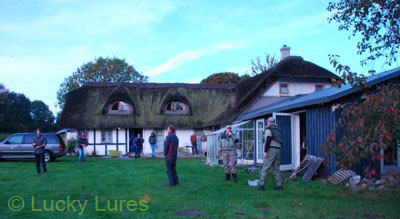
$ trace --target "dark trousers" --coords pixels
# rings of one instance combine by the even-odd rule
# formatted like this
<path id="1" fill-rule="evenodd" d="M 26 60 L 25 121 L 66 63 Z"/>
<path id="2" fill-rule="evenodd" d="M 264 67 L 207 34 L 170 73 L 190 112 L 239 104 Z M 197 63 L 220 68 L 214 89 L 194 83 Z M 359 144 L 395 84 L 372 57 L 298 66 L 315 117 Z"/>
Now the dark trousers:
<path id="1" fill-rule="evenodd" d="M 45 159 L 45 153 L 43 152 L 39 154 L 36 154 L 35 152 L 35 157 L 37 173 L 41 173 L 40 163 L 42 164 L 43 172 L 46 173 L 47 173 L 47 169 Z"/>
<path id="2" fill-rule="evenodd" d="M 164 159 L 166 160 L 166 164 L 167 174 L 169 181 L 169 186 L 175 186 L 179 184 L 178 176 L 176 170 L 176 164 L 177 158 L 173 158 L 167 157 Z"/>
<path id="3" fill-rule="evenodd" d="M 195 152 L 196 155 L 198 155 L 197 143 L 192 143 L 193 149 L 192 153 L 193 151 L 193 156 Z"/>
<path id="4" fill-rule="evenodd" d="M 136 146 L 135 158 L 140 158 L 140 156 L 143 146 Z"/>

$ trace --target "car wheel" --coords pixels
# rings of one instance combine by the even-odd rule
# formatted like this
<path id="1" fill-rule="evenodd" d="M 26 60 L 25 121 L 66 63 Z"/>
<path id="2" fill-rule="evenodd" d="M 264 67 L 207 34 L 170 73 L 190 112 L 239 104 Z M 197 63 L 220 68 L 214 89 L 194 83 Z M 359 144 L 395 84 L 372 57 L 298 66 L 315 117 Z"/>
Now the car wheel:
<path id="1" fill-rule="evenodd" d="M 45 161 L 46 163 L 52 161 L 53 157 L 52 159 L 52 155 L 51 152 L 47 151 L 45 151 Z"/>

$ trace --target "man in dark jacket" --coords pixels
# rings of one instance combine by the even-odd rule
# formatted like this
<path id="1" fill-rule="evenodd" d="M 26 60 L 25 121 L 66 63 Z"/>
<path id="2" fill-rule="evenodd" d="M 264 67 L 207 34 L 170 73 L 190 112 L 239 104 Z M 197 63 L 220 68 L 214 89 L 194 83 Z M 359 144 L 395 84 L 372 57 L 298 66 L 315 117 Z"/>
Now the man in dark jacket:
<path id="1" fill-rule="evenodd" d="M 36 131 L 36 135 L 34 136 L 32 144 L 34 148 L 35 158 L 36 164 L 37 174 L 40 174 L 41 172 L 40 164 L 41 162 L 42 166 L 44 174 L 47 174 L 47 169 L 45 159 L 45 146 L 47 145 L 47 141 L 46 137 L 42 136 L 39 127 Z"/>
<path id="2" fill-rule="evenodd" d="M 88 141 L 86 137 L 86 134 L 82 134 L 81 138 L 79 138 L 78 143 L 78 148 L 79 154 L 78 161 L 81 163 L 87 160 L 86 159 L 85 149 L 88 145 Z"/>
<path id="3" fill-rule="evenodd" d="M 155 157 L 155 152 L 156 140 L 156 136 L 154 131 L 153 131 L 150 136 L 149 139 L 149 143 L 151 147 L 152 153 L 152 157 Z"/>
<path id="4" fill-rule="evenodd" d="M 134 144 L 136 148 L 135 159 L 138 158 L 140 158 L 140 155 L 142 151 L 143 147 L 144 140 L 139 133 L 136 138 L 134 140 Z"/>
<path id="5" fill-rule="evenodd" d="M 176 171 L 176 167 L 177 155 L 179 144 L 179 140 L 176 135 L 175 131 L 175 127 L 173 125 L 169 125 L 168 128 L 168 134 L 164 142 L 164 157 L 165 155 L 167 173 L 169 180 L 169 185 L 170 187 L 175 186 L 179 184 L 178 176 Z"/>

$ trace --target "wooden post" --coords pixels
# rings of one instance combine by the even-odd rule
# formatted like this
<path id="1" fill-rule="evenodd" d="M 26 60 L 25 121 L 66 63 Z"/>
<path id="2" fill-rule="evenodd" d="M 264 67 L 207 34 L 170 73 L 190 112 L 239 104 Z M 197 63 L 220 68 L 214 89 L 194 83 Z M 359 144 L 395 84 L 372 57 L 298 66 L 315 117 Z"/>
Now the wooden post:
<path id="1" fill-rule="evenodd" d="M 129 153 L 128 152 L 128 141 L 127 132 L 127 128 L 125 128 L 125 146 L 126 152 L 125 150 L 126 153 L 125 154 Z"/>
<path id="2" fill-rule="evenodd" d="M 93 140 L 94 148 L 94 153 L 96 153 L 97 155 L 96 148 L 96 128 L 94 128 L 94 142 Z"/>
<path id="3" fill-rule="evenodd" d="M 119 150 L 119 144 L 118 146 L 119 140 L 119 130 L 117 127 L 116 132 L 117 132 L 116 137 L 116 148 L 118 152 Z"/>

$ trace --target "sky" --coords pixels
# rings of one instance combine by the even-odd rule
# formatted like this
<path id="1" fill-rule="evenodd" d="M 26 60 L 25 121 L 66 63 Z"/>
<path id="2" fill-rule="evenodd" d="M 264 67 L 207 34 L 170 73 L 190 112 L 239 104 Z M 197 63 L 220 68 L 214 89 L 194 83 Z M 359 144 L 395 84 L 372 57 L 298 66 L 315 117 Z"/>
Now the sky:
<path id="1" fill-rule="evenodd" d="M 353 71 L 366 72 L 369 68 L 360 66 L 359 62 L 363 58 L 357 55 L 357 38 L 349 38 L 350 32 L 338 32 L 338 24 L 326 22 L 330 14 L 326 9 L 329 1 L 313 0 L 289 0 L 285 1 L 265 0 L 242 1 L 238 0 L 203 0 L 199 1 L 177 0 L 146 0 L 112 1 L 94 0 L 90 1 L 66 0 L 43 0 L 39 1 L 23 0 L 0 0 L 0 82 L 11 91 L 23 93 L 32 100 L 43 100 L 54 113 L 61 110 L 55 106 L 57 101 L 56 94 L 63 80 L 83 64 L 99 57 L 116 57 L 124 59 L 142 74 L 149 76 L 149 82 L 170 82 L 197 83 L 213 73 L 229 71 L 243 74 L 251 71 L 251 60 L 269 53 L 280 60 L 280 48 L 284 45 L 291 47 L 291 55 L 301 56 L 307 60 L 334 72 L 328 58 L 328 54 L 338 54 L 342 63 L 351 66 Z M 380 66 L 374 66 L 377 71 L 387 70 Z"/>

